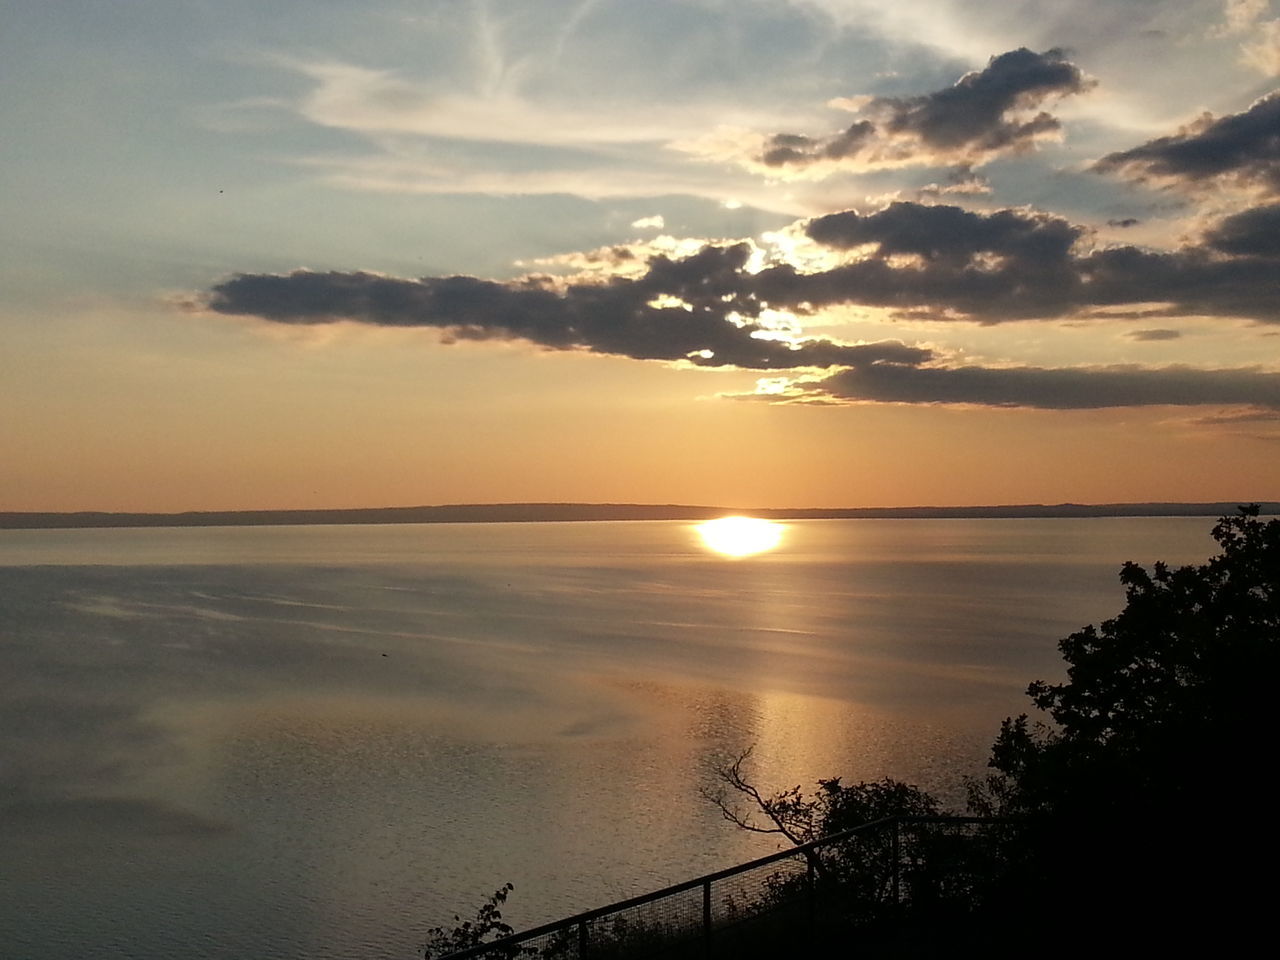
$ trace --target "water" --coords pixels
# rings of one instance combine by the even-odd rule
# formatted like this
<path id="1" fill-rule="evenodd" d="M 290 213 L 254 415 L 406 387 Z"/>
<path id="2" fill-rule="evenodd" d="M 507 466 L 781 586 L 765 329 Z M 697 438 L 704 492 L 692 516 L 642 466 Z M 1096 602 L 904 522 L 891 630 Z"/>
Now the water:
<path id="1" fill-rule="evenodd" d="M 772 789 L 842 774 L 848 782 L 894 775 L 959 803 L 963 776 L 979 773 L 1001 717 L 1024 710 L 1027 681 L 1061 676 L 1056 639 L 1120 609 L 1119 562 L 1200 562 L 1214 550 L 1205 518 L 1148 519 L 803 521 L 789 524 L 780 549 L 737 561 L 707 553 L 687 523 L 507 524 L 0 532 L 0 940 L 5 958 L 412 958 L 430 928 L 512 880 L 508 918 L 523 927 L 772 851 L 773 840 L 734 831 L 696 794 L 711 766 L 755 744 L 753 776 Z"/>

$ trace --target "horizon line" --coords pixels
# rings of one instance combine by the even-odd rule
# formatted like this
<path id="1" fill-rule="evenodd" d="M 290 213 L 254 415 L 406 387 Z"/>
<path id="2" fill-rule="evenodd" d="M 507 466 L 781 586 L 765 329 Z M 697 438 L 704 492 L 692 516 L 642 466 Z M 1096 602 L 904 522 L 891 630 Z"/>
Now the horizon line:
<path id="1" fill-rule="evenodd" d="M 60 529 L 102 527 L 154 527 L 424 523 L 571 522 L 646 520 L 698 520 L 733 514 L 747 514 L 775 520 L 824 519 L 965 519 L 1178 516 L 1221 516 L 1235 513 L 1240 506 L 1257 504 L 1264 515 L 1280 514 L 1279 501 L 1245 499 L 1209 501 L 1147 501 L 1086 504 L 1067 501 L 1055 504 L 922 505 L 887 507 L 730 507 L 711 505 L 557 501 L 514 501 L 386 507 L 199 510 L 168 512 L 83 510 L 75 511 L 0 511 L 0 529 Z"/>

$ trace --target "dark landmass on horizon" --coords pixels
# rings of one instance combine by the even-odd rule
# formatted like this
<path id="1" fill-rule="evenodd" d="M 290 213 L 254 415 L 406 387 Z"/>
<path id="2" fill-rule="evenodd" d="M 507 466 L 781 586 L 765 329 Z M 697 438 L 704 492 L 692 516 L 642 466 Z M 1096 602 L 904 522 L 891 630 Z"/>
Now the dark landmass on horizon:
<path id="1" fill-rule="evenodd" d="M 1241 500 L 1197 503 L 1028 504 L 1018 505 L 833 508 L 736 508 L 666 504 L 513 503 L 471 504 L 378 508 L 226 511 L 200 511 L 173 513 L 88 512 L 0 512 L 0 529 L 34 529 L 291 525 L 501 522 L 566 522 L 636 520 L 703 520 L 737 513 L 775 520 L 822 519 L 914 519 L 1225 516 L 1234 514 L 1240 504 L 1259 503 L 1263 515 L 1280 514 L 1280 501 Z"/>

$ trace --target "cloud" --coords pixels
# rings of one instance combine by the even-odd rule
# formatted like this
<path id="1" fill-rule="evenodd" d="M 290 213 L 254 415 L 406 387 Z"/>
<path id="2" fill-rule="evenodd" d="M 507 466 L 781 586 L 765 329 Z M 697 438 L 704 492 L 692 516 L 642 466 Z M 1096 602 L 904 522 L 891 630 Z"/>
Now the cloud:
<path id="1" fill-rule="evenodd" d="M 802 315 L 834 302 L 882 305 L 937 318 L 995 320 L 1089 314 L 1094 307 L 1164 302 L 1163 312 L 1223 313 L 1280 320 L 1274 296 L 1275 263 L 1261 256 L 1235 256 L 1236 248 L 1252 254 L 1277 213 L 1269 207 L 1226 218 L 1207 234 L 1206 245 L 1162 254 L 1129 246 L 1087 250 L 1088 231 L 1057 217 L 1022 209 L 975 213 L 954 207 L 898 202 L 868 216 L 849 211 L 813 219 L 803 226 L 810 240 L 861 258 L 806 275 L 785 262 L 760 267 L 760 249 L 747 242 L 705 245 L 687 256 L 652 253 L 638 270 L 634 255 L 623 258 L 629 273 L 556 278 L 539 274 L 505 282 L 462 276 L 405 279 L 360 272 L 236 275 L 208 291 L 203 304 L 214 312 L 253 316 L 283 324 L 320 324 L 343 320 L 371 325 L 436 329 L 445 341 L 518 340 L 553 350 L 578 350 L 628 358 L 796 374 L 762 380 L 756 398 L 770 402 L 942 404 L 1068 410 L 1147 406 L 1231 406 L 1280 411 L 1280 374 L 1257 368 L 956 366 L 928 348 L 891 340 L 854 344 L 795 335 L 768 323 L 769 312 L 790 308 Z M 1177 331 L 1157 327 L 1128 334 L 1137 341 L 1160 341 L 1180 337 Z M 822 377 L 803 373 L 820 368 L 833 371 Z"/>
<path id="2" fill-rule="evenodd" d="M 913 404 L 958 404 L 1064 410 L 1171 405 L 1176 406 L 1235 405 L 1280 410 L 1280 374 L 1249 368 L 1225 369 L 1198 369 L 1180 366 L 1157 368 L 1122 366 L 1055 368 L 1025 367 L 915 367 L 887 364 L 843 371 L 800 385 L 798 395 L 848 402 L 868 401 Z"/>
<path id="3" fill-rule="evenodd" d="M 359 271 L 236 275 L 210 289 L 201 302 L 215 313 L 256 316 L 280 324 L 320 324 L 343 320 L 379 326 L 433 328 L 447 341 L 519 340 L 554 350 L 578 350 L 641 359 L 760 370 L 926 364 L 937 359 L 930 350 L 891 340 L 861 345 L 799 336 L 792 325 L 782 330 L 772 317 L 805 316 L 837 303 L 887 308 L 900 317 L 986 323 L 1071 317 L 1104 320 L 1127 316 L 1220 316 L 1280 323 L 1280 306 L 1275 295 L 1275 206 L 1226 217 L 1208 232 L 1204 243 L 1165 253 L 1127 245 L 1090 249 L 1088 230 L 1059 217 L 1020 208 L 977 213 L 956 207 L 898 201 L 871 215 L 850 211 L 815 218 L 802 225 L 808 240 L 834 251 L 833 266 L 805 272 L 786 259 L 785 247 L 770 253 L 749 242 L 706 243 L 665 253 L 618 247 L 587 254 L 576 276 L 533 275 L 504 283 L 470 276 L 400 278 Z"/>
<path id="4" fill-rule="evenodd" d="M 946 195 L 987 195 L 993 191 L 989 181 L 965 165 L 949 170 L 944 183 L 931 183 L 919 188 L 916 193 L 918 199 L 934 198 Z"/>
<path id="5" fill-rule="evenodd" d="M 1205 234 L 1205 242 L 1209 247 L 1227 254 L 1280 258 L 1280 204 L 1273 204 L 1253 208 L 1225 218 Z"/>
<path id="6" fill-rule="evenodd" d="M 503 283 L 463 275 L 415 280 L 359 273 L 297 271 L 286 275 L 241 274 L 213 287 L 205 299 L 207 308 L 223 314 L 256 316 L 280 324 L 320 324 L 344 320 L 379 326 L 434 328 L 450 340 L 520 340 L 553 350 L 580 350 L 644 360 L 687 361 L 699 366 L 768 369 L 922 363 L 932 357 L 931 351 L 893 340 L 864 344 L 845 344 L 823 339 L 786 337 L 756 320 L 763 306 L 743 289 L 743 270 L 751 249 L 746 243 L 724 247 L 708 246 L 686 258 L 652 257 L 645 273 L 637 279 L 615 277 L 604 283 L 570 283 L 554 290 L 546 277 Z"/>
<path id="7" fill-rule="evenodd" d="M 1255 29 L 1255 36 L 1241 45 L 1241 61 L 1270 77 L 1280 76 L 1280 18 L 1258 23 Z"/>
<path id="8" fill-rule="evenodd" d="M 1280 76 L 1280 19 L 1263 19 L 1269 8 L 1269 0 L 1225 0 L 1224 7 L 1225 23 L 1214 32 L 1222 36 L 1241 36 L 1245 38 L 1240 45 L 1240 62 L 1252 67 L 1269 76 Z"/>
<path id="9" fill-rule="evenodd" d="M 1179 339 L 1183 336 L 1180 331 L 1169 329 L 1158 328 L 1154 329 L 1144 329 L 1132 331 L 1127 335 L 1130 339 L 1141 342 L 1147 342 L 1166 341 Z"/>
<path id="10" fill-rule="evenodd" d="M 395 134 L 557 146 L 582 146 L 665 141 L 693 129 L 697 122 L 707 123 L 707 117 L 686 117 L 684 112 L 654 109 L 630 111 L 626 116 L 590 101 L 574 105 L 554 105 L 534 101 L 514 91 L 442 92 L 421 81 L 406 78 L 395 72 L 333 61 L 315 62 L 279 57 L 276 62 L 309 78 L 316 85 L 297 101 L 296 111 L 305 119 L 317 125 L 376 135 Z"/>
<path id="11" fill-rule="evenodd" d="M 1219 29 L 1223 34 L 1231 34 L 1249 30 L 1266 12 L 1270 0 L 1224 0 L 1223 7 L 1225 22 Z"/>
<path id="12" fill-rule="evenodd" d="M 1203 417 L 1197 419 L 1197 423 L 1208 425 L 1229 425 L 1259 423 L 1280 423 L 1280 410 L 1268 409 L 1259 409 L 1211 415 Z"/>
<path id="13" fill-rule="evenodd" d="M 1042 318 L 1106 316 L 1117 307 L 1156 305 L 1163 315 L 1208 315 L 1280 322 L 1280 305 L 1275 296 L 1276 264 L 1259 257 L 1224 256 L 1211 246 L 1193 245 L 1165 253 L 1129 245 L 1087 249 L 1088 231 L 1059 217 L 1017 208 L 977 214 L 957 207 L 899 201 L 872 215 L 849 211 L 816 218 L 805 227 L 810 239 L 853 254 L 858 258 L 823 271 L 803 273 L 787 263 L 767 267 L 749 280 L 759 299 L 786 308 L 811 309 L 841 303 L 891 308 L 904 316 L 936 320 L 961 319 L 985 323 Z"/>
<path id="14" fill-rule="evenodd" d="M 1083 92 L 1093 83 L 1057 48 L 1039 54 L 1021 47 L 992 58 L 984 69 L 963 75 L 954 85 L 931 93 L 908 97 L 854 97 L 831 103 L 854 112 L 861 118 L 837 133 L 820 138 L 794 133 L 777 133 L 766 137 L 751 161 L 768 171 L 784 173 L 815 167 L 848 167 L 865 170 L 914 165 L 975 167 L 999 156 L 1031 150 L 1039 140 L 1059 134 L 1060 122 L 1049 113 L 1038 109 L 1046 100 Z"/>
<path id="15" fill-rule="evenodd" d="M 638 229 L 663 229 L 665 225 L 664 217 L 660 214 L 639 218 L 631 223 L 632 227 Z"/>
<path id="16" fill-rule="evenodd" d="M 1158 138 L 1131 149 L 1109 154 L 1094 164 L 1097 172 L 1120 174 L 1144 182 L 1152 182 L 1160 186 L 1201 188 L 1226 184 L 1258 188 L 1271 195 L 1280 194 L 1280 92 L 1274 92 L 1258 100 L 1242 113 L 1231 114 L 1215 119 L 1209 113 L 1175 134 Z"/>
<path id="17" fill-rule="evenodd" d="M 814 218 L 807 223 L 806 233 L 811 239 L 828 246 L 847 249 L 874 243 L 878 257 L 889 257 L 900 254 L 916 255 L 928 262 L 966 263 L 981 252 L 1030 261 L 1062 260 L 1084 231 L 1060 218 L 1021 210 L 1003 210 L 990 214 L 974 213 L 951 205 L 928 205 L 899 201 L 869 216 L 849 211 Z"/>
<path id="18" fill-rule="evenodd" d="M 453 195 L 459 194 L 534 195 L 562 194 L 593 199 L 624 197 L 646 198 L 683 194 L 717 201 L 728 207 L 735 203 L 794 217 L 810 210 L 801 199 L 782 196 L 763 185 L 752 183 L 745 174 L 733 179 L 702 165 L 670 165 L 666 154 L 639 148 L 627 156 L 581 155 L 567 163 L 564 156 L 548 158 L 546 167 L 515 168 L 482 152 L 461 151 L 461 156 L 445 156 L 442 148 L 425 151 L 405 142 L 382 141 L 377 144 L 378 154 L 323 154 L 298 158 L 290 162 L 316 173 L 323 183 L 345 190 L 386 194 Z"/>

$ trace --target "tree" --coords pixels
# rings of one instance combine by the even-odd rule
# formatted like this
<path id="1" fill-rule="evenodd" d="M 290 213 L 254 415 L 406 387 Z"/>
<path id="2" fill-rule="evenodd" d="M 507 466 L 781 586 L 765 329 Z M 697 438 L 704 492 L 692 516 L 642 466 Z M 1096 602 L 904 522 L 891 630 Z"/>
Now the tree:
<path id="1" fill-rule="evenodd" d="M 1242 507 L 1238 516 L 1223 518 L 1212 531 L 1223 552 L 1200 566 L 1169 567 L 1157 562 L 1152 573 L 1133 563 L 1124 563 L 1120 575 L 1126 594 L 1126 606 L 1117 617 L 1073 633 L 1058 644 L 1068 667 L 1066 683 L 1033 682 L 1027 692 L 1037 708 L 1050 714 L 1052 724 L 1031 724 L 1025 715 L 1004 720 L 989 762 L 1002 782 L 988 783 L 1000 812 L 1029 814 L 1050 812 L 1072 802 L 1082 786 L 1104 771 L 1110 779 L 1109 794 L 1123 782 L 1125 798 L 1135 791 L 1178 805 L 1192 796 L 1184 772 L 1188 759 L 1206 760 L 1205 754 L 1253 760 L 1266 735 L 1270 700 L 1280 656 L 1280 521 L 1261 522 L 1256 507 Z"/>
<path id="2" fill-rule="evenodd" d="M 743 770 L 753 751 L 752 747 L 739 754 L 732 762 L 712 770 L 717 786 L 700 788 L 700 795 L 719 809 L 723 817 L 740 828 L 751 832 L 780 834 L 794 845 L 800 845 L 874 821 L 897 815 L 934 815 L 939 811 L 936 800 L 917 787 L 887 778 L 844 786 L 840 777 L 817 780 L 817 792 L 806 798 L 800 785 L 766 796 L 748 779 Z M 758 815 L 762 815 L 767 823 L 761 824 Z"/>
<path id="3" fill-rule="evenodd" d="M 1159 917 L 1235 914 L 1250 901 L 1243 877 L 1257 860 L 1274 863 L 1276 829 L 1270 815 L 1251 819 L 1244 833 L 1235 832 L 1240 816 L 1258 804 L 1258 783 L 1274 753 L 1272 700 L 1280 661 L 1280 520 L 1260 521 L 1256 505 L 1221 519 L 1212 532 L 1222 552 L 1204 564 L 1173 569 L 1158 562 L 1151 573 L 1131 562 L 1121 568 L 1127 603 L 1117 617 L 1068 635 L 1059 645 L 1068 667 L 1065 683 L 1032 682 L 1027 694 L 1050 721 L 1033 723 L 1025 715 L 1004 720 L 988 763 L 995 773 L 970 788 L 974 811 L 1027 817 L 1026 857 L 1014 870 L 1010 886 L 1036 890 L 1060 901 L 1083 895 L 1111 905 L 1110 918 L 1134 930 L 1145 917 L 1144 939 L 1164 924 Z"/>
<path id="4" fill-rule="evenodd" d="M 743 769 L 752 754 L 750 747 L 729 763 L 713 770 L 716 786 L 699 790 L 702 796 L 719 809 L 724 819 L 749 832 L 779 835 L 798 846 L 894 816 L 930 816 L 938 813 L 937 801 L 920 788 L 887 778 L 845 786 L 839 777 L 818 780 L 816 792 L 807 797 L 799 785 L 766 796 L 750 780 Z M 887 901 L 895 869 L 891 861 L 894 850 L 891 832 L 860 834 L 840 843 L 804 852 L 813 872 L 824 881 L 840 884 L 849 896 L 875 904 Z"/>

